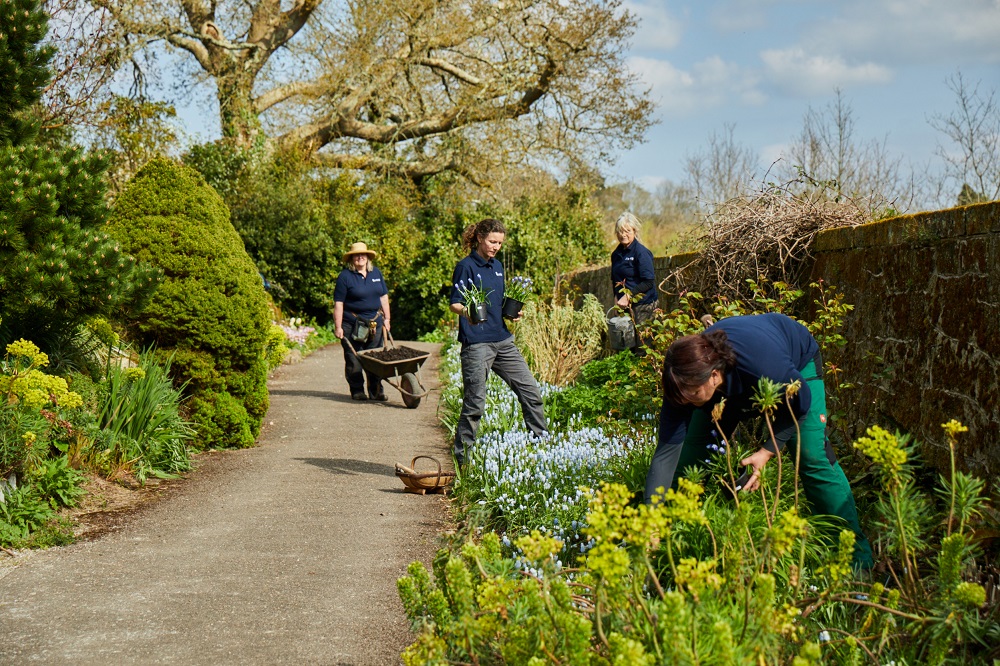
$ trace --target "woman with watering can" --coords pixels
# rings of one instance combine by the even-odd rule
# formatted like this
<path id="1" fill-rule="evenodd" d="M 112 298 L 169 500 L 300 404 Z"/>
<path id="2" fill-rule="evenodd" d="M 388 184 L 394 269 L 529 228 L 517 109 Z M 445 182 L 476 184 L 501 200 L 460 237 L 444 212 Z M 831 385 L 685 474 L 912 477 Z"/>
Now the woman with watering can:
<path id="1" fill-rule="evenodd" d="M 335 334 L 344 347 L 345 373 L 352 399 L 386 401 L 387 397 L 378 376 L 365 372 L 355 352 L 382 346 L 383 330 L 390 331 L 390 311 L 387 287 L 381 272 L 372 263 L 377 255 L 362 242 L 355 242 L 343 258 L 346 266 L 338 276 L 334 294 L 334 314 Z M 365 378 L 367 374 L 367 394 L 365 390 Z"/>
<path id="2" fill-rule="evenodd" d="M 630 315 L 637 326 L 652 318 L 657 302 L 657 294 L 652 252 L 640 243 L 637 236 L 641 223 L 630 211 L 619 215 L 615 225 L 615 233 L 619 243 L 611 255 L 611 277 L 616 305 L 619 310 Z"/>

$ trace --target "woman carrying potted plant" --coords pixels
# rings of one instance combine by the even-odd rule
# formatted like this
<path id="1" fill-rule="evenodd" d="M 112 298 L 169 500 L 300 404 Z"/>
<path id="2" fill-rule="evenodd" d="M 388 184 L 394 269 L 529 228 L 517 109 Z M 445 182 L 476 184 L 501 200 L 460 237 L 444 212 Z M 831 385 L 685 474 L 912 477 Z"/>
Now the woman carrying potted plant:
<path id="1" fill-rule="evenodd" d="M 486 400 L 487 378 L 491 370 L 510 386 L 518 398 L 526 426 L 536 437 L 544 435 L 547 429 L 542 400 L 538 386 L 501 315 L 505 289 L 503 265 L 495 258 L 505 239 L 506 229 L 499 220 L 488 218 L 467 228 L 463 234 L 463 244 L 470 253 L 455 266 L 449 309 L 460 315 L 458 340 L 462 344 L 461 356 L 464 396 L 454 442 L 454 453 L 457 464 L 464 465 L 471 447 L 474 443 Z"/>
<path id="2" fill-rule="evenodd" d="M 341 339 L 345 358 L 345 375 L 350 388 L 351 397 L 355 400 L 387 401 L 380 377 L 364 372 L 356 352 L 367 349 L 373 349 L 382 345 L 383 330 L 390 331 L 390 311 L 387 287 L 380 271 L 372 263 L 377 255 L 362 242 L 352 243 L 350 250 L 342 257 L 346 266 L 338 276 L 334 294 L 334 320 L 336 337 Z M 365 375 L 369 391 L 365 392 Z"/>

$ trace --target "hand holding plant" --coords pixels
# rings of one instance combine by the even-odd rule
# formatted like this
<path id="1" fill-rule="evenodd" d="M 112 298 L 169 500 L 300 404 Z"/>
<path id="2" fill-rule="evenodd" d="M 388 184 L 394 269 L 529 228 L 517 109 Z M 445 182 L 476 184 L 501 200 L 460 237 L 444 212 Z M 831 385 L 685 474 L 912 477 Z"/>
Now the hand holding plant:
<path id="1" fill-rule="evenodd" d="M 530 278 L 523 276 L 514 276 L 505 287 L 505 297 L 525 304 L 533 295 L 533 282 Z"/>
<path id="2" fill-rule="evenodd" d="M 458 286 L 458 291 L 462 295 L 466 308 L 473 309 L 483 304 L 490 305 L 489 294 L 493 291 L 482 288 L 482 280 L 481 275 L 477 275 L 479 282 L 478 287 L 471 279 L 467 284 L 465 280 L 460 280 Z"/>
<path id="3" fill-rule="evenodd" d="M 467 284 L 464 280 L 460 280 L 457 286 L 459 292 L 462 296 L 465 309 L 462 314 L 467 317 L 472 324 L 479 324 L 486 320 L 487 316 L 487 308 L 490 304 L 489 299 L 489 294 L 493 291 L 484 288 L 482 285 L 482 279 L 481 275 L 477 275 L 479 282 L 478 286 L 471 279 Z"/>

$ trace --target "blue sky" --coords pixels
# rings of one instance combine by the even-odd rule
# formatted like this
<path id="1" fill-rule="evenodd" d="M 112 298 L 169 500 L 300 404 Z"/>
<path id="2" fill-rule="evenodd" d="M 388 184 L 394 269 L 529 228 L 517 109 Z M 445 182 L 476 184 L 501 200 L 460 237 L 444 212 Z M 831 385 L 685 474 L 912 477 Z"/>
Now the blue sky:
<path id="1" fill-rule="evenodd" d="M 734 125 L 734 139 L 756 151 L 766 164 L 781 156 L 784 148 L 800 131 L 808 108 L 821 110 L 833 101 L 838 88 L 854 113 L 857 140 L 886 140 L 888 152 L 915 166 L 932 163 L 936 144 L 946 140 L 927 123 L 934 114 L 949 114 L 955 107 L 955 97 L 946 85 L 946 78 L 960 71 L 967 84 L 980 82 L 980 90 L 1000 90 L 1000 0 L 731 0 L 678 2 L 650 0 L 628 0 L 624 5 L 642 19 L 628 58 L 631 67 L 651 87 L 660 123 L 649 131 L 646 143 L 622 155 L 608 172 L 650 188 L 663 179 L 683 182 L 685 156 L 703 151 L 712 132 L 722 133 L 727 125 Z"/>

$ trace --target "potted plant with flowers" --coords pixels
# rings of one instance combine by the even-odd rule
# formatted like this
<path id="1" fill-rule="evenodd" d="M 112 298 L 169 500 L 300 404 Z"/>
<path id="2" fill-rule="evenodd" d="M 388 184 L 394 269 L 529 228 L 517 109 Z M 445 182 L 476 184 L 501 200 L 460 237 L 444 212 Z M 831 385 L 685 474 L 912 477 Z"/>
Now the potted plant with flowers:
<path id="1" fill-rule="evenodd" d="M 493 291 L 482 288 L 482 277 L 478 276 L 480 281 L 478 286 L 471 280 L 467 284 L 465 280 L 460 280 L 458 286 L 458 291 L 462 295 L 467 315 L 473 324 L 477 324 L 486 321 L 489 304 L 489 294 Z"/>
<path id="2" fill-rule="evenodd" d="M 508 319 L 513 319 L 517 318 L 524 305 L 533 295 L 532 287 L 533 283 L 531 278 L 522 276 L 514 276 L 505 286 L 505 296 L 502 306 L 502 316 Z"/>

